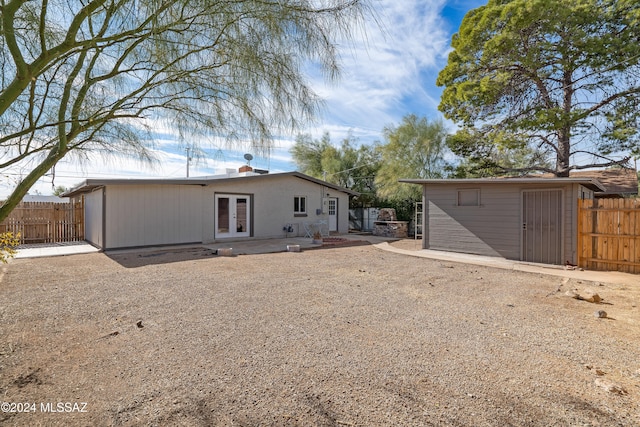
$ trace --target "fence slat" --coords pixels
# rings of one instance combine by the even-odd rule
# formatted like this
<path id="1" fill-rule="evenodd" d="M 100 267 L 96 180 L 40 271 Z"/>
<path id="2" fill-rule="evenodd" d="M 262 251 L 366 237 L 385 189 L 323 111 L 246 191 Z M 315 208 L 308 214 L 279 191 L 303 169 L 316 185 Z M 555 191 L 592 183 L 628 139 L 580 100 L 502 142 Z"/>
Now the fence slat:
<path id="1" fill-rule="evenodd" d="M 640 275 L 640 199 L 597 199 L 595 200 L 578 200 L 578 265 L 586 269 L 623 271 Z"/>
<path id="2" fill-rule="evenodd" d="M 37 202 L 21 202 L 0 225 L 0 233 L 5 232 L 20 233 L 20 244 L 35 243 L 58 243 L 84 240 L 84 216 L 83 199 L 79 201 L 67 203 Z"/>

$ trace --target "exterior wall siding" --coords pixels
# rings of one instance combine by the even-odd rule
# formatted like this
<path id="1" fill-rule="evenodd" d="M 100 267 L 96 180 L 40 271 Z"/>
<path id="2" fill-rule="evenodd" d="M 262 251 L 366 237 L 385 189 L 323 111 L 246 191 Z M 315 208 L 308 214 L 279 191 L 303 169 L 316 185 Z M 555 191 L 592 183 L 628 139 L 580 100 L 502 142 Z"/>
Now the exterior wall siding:
<path id="1" fill-rule="evenodd" d="M 114 248 L 202 242 L 202 187 L 189 185 L 111 185 L 106 188 L 106 196 L 105 229 L 106 233 L 105 248 Z"/>
<path id="2" fill-rule="evenodd" d="M 102 188 L 86 194 L 85 197 L 85 240 L 98 247 L 102 248 L 104 244 L 103 237 L 103 193 L 104 189 Z"/>
<path id="3" fill-rule="evenodd" d="M 102 191 L 88 193 L 87 208 L 91 228 L 89 235 L 94 244 L 104 249 L 190 243 L 208 243 L 216 241 L 215 228 L 215 194 L 240 194 L 249 196 L 251 200 L 251 236 L 237 239 L 261 239 L 305 236 L 303 222 L 316 223 L 321 220 L 329 221 L 327 212 L 318 214 L 315 210 L 322 209 L 323 196 L 338 198 L 337 228 L 339 233 L 348 233 L 348 194 L 294 176 L 270 177 L 248 180 L 227 180 L 206 185 L 158 184 L 116 184 L 106 185 L 103 206 Z M 306 216 L 294 215 L 294 196 L 306 196 Z M 286 232 L 283 228 L 290 223 L 294 232 Z M 104 224 L 104 237 L 101 231 Z"/>
<path id="4" fill-rule="evenodd" d="M 284 177 L 272 177 L 262 180 L 257 179 L 249 183 L 237 182 L 213 183 L 206 188 L 203 227 L 203 241 L 208 242 L 216 240 L 214 225 L 215 212 L 214 199 L 215 194 L 248 194 L 252 195 L 253 228 L 251 238 L 258 238 L 262 239 L 304 236 L 303 222 L 316 223 L 321 220 L 328 220 L 327 213 L 317 214 L 316 209 L 322 209 L 322 197 L 338 197 L 338 233 L 348 233 L 348 195 L 297 177 Z M 306 216 L 294 216 L 294 196 L 306 196 Z M 289 223 L 293 226 L 293 232 L 287 233 L 282 229 Z"/>
<path id="5" fill-rule="evenodd" d="M 428 235 L 429 248 L 493 256 L 500 256 L 512 259 L 519 259 L 520 254 L 519 241 L 520 224 L 519 191 L 515 189 L 484 187 L 480 189 L 480 206 L 457 206 L 457 190 L 464 187 L 452 186 L 429 186 L 426 190 L 428 217 L 427 231 Z"/>

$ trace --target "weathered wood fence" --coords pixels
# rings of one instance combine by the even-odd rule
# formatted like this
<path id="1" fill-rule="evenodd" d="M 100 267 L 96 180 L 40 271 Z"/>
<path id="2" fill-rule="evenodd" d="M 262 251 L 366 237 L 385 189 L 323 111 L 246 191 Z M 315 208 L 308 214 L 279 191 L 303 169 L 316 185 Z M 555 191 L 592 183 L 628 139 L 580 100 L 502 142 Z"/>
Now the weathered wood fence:
<path id="1" fill-rule="evenodd" d="M 21 202 L 5 220 L 0 223 L 0 233 L 7 232 L 20 233 L 20 244 L 39 243 L 53 243 L 79 241 L 84 240 L 84 216 L 83 201 L 73 203 L 29 202 Z"/>
<path id="2" fill-rule="evenodd" d="M 610 199 L 578 200 L 578 266 L 591 270 L 618 271 L 640 274 L 640 199 Z"/>

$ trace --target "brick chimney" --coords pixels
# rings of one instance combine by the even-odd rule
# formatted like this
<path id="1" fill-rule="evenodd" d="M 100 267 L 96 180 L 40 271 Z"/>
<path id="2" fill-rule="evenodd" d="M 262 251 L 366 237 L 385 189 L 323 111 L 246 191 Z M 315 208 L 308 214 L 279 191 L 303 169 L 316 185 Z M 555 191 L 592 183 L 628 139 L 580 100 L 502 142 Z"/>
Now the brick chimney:
<path id="1" fill-rule="evenodd" d="M 252 172 L 253 170 L 254 169 L 250 166 L 248 165 L 244 165 L 239 168 L 239 173 L 248 172 Z"/>

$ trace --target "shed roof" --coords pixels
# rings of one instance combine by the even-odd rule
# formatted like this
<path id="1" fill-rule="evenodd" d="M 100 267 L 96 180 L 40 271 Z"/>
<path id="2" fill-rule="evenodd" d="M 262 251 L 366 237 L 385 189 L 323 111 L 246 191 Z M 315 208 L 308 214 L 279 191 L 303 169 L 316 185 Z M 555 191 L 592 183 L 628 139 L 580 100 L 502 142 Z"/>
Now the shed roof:
<path id="1" fill-rule="evenodd" d="M 430 185 L 465 185 L 469 184 L 476 185 L 503 185 L 508 184 L 539 185 L 541 182 L 553 184 L 560 184 L 575 183 L 580 184 L 594 191 L 604 191 L 606 190 L 602 183 L 598 180 L 594 178 L 580 178 L 576 177 L 562 178 L 526 177 L 515 177 L 511 178 L 499 177 L 491 178 L 448 179 L 399 179 L 400 182 L 415 184 Z"/>
<path id="2" fill-rule="evenodd" d="M 205 186 L 220 183 L 236 182 L 240 181 L 245 182 L 249 182 L 257 180 L 265 180 L 289 176 L 305 180 L 354 196 L 358 195 L 361 193 L 333 184 L 329 183 L 296 171 L 290 172 L 227 177 L 226 176 L 216 177 L 171 178 L 153 178 L 149 179 L 141 178 L 109 179 L 87 179 L 72 189 L 63 194 L 64 197 L 72 197 L 84 193 L 90 192 L 98 188 L 110 185 L 193 185 Z"/>

